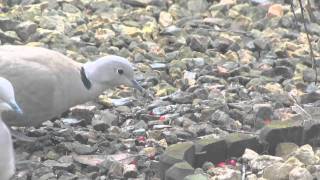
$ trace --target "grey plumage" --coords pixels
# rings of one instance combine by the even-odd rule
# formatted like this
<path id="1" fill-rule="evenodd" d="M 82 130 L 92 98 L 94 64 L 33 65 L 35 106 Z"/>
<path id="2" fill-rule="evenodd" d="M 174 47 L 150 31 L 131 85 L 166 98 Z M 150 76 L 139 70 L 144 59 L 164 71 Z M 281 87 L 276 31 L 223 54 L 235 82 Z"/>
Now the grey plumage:
<path id="1" fill-rule="evenodd" d="M 106 56 L 94 61 L 83 64 L 74 61 L 63 54 L 43 48 L 23 46 L 0 46 L 0 75 L 8 79 L 15 87 L 17 103 L 21 106 L 24 111 L 24 115 L 20 116 L 10 112 L 4 113 L 3 118 L 8 125 L 21 126 L 36 126 L 45 121 L 60 115 L 71 107 L 94 99 L 108 88 L 120 85 L 134 86 L 140 90 L 143 89 L 135 82 L 134 77 L 133 68 L 127 59 L 117 56 Z M 80 73 L 82 67 L 84 72 Z M 84 82 L 85 78 L 89 82 Z"/>
<path id="2" fill-rule="evenodd" d="M 13 146 L 10 132 L 5 123 L 2 121 L 1 116 L 2 112 L 7 111 L 13 111 L 11 110 L 18 112 L 19 114 L 23 112 L 21 110 L 20 108 L 15 101 L 14 92 L 13 88 L 10 82 L 4 78 L 0 77 L 0 148 L 0 179 L 3 180 L 9 180 L 12 175 L 14 174 L 15 168 L 15 163 Z"/>

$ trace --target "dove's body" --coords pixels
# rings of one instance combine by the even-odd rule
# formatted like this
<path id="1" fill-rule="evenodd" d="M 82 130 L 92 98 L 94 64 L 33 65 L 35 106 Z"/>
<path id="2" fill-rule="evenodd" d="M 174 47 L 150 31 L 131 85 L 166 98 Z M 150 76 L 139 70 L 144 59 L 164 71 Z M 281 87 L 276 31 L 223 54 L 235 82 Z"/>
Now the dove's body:
<path id="1" fill-rule="evenodd" d="M 10 132 L 8 128 L 4 122 L 2 120 L 1 116 L 3 112 L 10 111 L 14 111 L 22 115 L 22 111 L 15 101 L 14 91 L 11 83 L 7 80 L 1 77 L 0 78 L 0 179 L 3 180 L 8 180 L 11 178 L 15 171 L 15 162 L 13 146 Z"/>
<path id="2" fill-rule="evenodd" d="M 0 119 L 0 164 L 0 179 L 3 180 L 9 180 L 12 175 L 14 174 L 15 168 L 14 152 L 13 147 L 11 136 L 10 132 L 5 123 Z"/>
<path id="3" fill-rule="evenodd" d="M 121 67 L 128 71 L 133 80 L 133 71 L 131 66 L 126 59 L 116 56 L 112 56 L 101 58 L 102 64 L 108 62 L 105 68 L 96 61 L 83 64 L 74 61 L 63 54 L 43 48 L 20 46 L 0 46 L 0 75 L 8 79 L 13 85 L 15 89 L 17 102 L 24 111 L 24 116 L 18 116 L 12 112 L 4 113 L 3 119 L 8 125 L 21 126 L 34 126 L 41 125 L 44 121 L 49 120 L 60 115 L 71 107 L 94 99 L 108 88 L 122 84 L 131 85 L 131 80 L 127 82 L 121 78 L 125 76 L 118 75 L 115 68 Z M 80 71 L 82 67 L 86 70 L 85 75 L 91 82 L 89 89 L 85 87 Z M 107 80 L 103 81 L 105 77 Z M 103 74 L 107 72 L 109 74 Z"/>

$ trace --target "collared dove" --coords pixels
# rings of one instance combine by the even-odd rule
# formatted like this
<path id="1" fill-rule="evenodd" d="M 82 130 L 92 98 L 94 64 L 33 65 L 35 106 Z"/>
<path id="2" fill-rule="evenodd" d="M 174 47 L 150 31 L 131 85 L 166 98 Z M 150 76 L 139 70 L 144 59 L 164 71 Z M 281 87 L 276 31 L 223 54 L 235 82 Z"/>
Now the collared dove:
<path id="1" fill-rule="evenodd" d="M 10 132 L 8 128 L 1 118 L 1 115 L 3 111 L 13 110 L 20 114 L 22 112 L 20 108 L 17 104 L 15 100 L 13 87 L 9 81 L 1 77 L 0 78 L 0 179 L 3 180 L 9 180 L 12 175 L 14 174 L 15 168 L 15 163 L 13 147 L 11 136 Z"/>
<path id="2" fill-rule="evenodd" d="M 6 46 L 0 46 L 0 76 L 8 79 L 13 85 L 15 89 L 17 102 L 24 111 L 23 117 L 11 112 L 7 112 L 3 114 L 3 119 L 9 126 L 36 126 L 40 125 L 45 121 L 59 116 L 73 106 L 87 102 L 99 96 L 105 89 L 120 85 L 126 85 L 134 87 L 141 91 L 144 90 L 134 78 L 134 73 L 133 68 L 127 59 L 117 56 L 112 55 L 103 57 L 94 61 L 82 64 L 75 61 L 62 54 L 52 50 L 38 47 L 4 45 Z"/>

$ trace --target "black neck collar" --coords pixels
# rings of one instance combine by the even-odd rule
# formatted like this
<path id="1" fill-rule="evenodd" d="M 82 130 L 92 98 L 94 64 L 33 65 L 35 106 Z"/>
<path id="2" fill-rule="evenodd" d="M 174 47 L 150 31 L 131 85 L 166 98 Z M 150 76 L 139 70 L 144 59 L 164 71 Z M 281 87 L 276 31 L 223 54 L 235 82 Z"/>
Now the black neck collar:
<path id="1" fill-rule="evenodd" d="M 92 88 L 92 83 L 90 81 L 87 77 L 85 73 L 85 71 L 83 67 L 81 67 L 80 71 L 81 77 L 81 81 L 82 79 L 83 84 L 86 88 L 86 89 L 90 90 L 91 86 Z"/>

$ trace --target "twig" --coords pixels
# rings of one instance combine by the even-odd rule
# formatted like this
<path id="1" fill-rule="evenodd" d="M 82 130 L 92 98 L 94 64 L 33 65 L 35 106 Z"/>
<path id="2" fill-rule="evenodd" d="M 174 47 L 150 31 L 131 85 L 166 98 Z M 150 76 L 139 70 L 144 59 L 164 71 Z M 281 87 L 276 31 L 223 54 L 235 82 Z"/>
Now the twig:
<path id="1" fill-rule="evenodd" d="M 293 28 L 298 28 L 297 19 L 294 9 L 294 7 L 293 0 L 290 0 L 290 7 L 293 14 L 294 18 L 295 27 Z"/>
<path id="2" fill-rule="evenodd" d="M 242 176 L 241 180 L 245 180 L 246 178 L 246 165 L 244 164 L 242 164 L 242 169 L 241 170 Z"/>
<path id="3" fill-rule="evenodd" d="M 301 11 L 301 16 L 302 14 L 304 28 L 306 33 L 309 46 L 310 51 L 310 55 L 312 62 L 312 68 L 314 69 L 316 77 L 315 78 L 315 84 L 317 84 L 318 75 L 316 67 L 316 63 L 314 57 L 314 55 L 311 42 L 309 35 L 310 34 L 307 28 L 305 19 L 304 14 L 303 6 L 302 5 L 302 1 L 300 0 L 298 0 L 299 2 L 300 7 Z"/>

